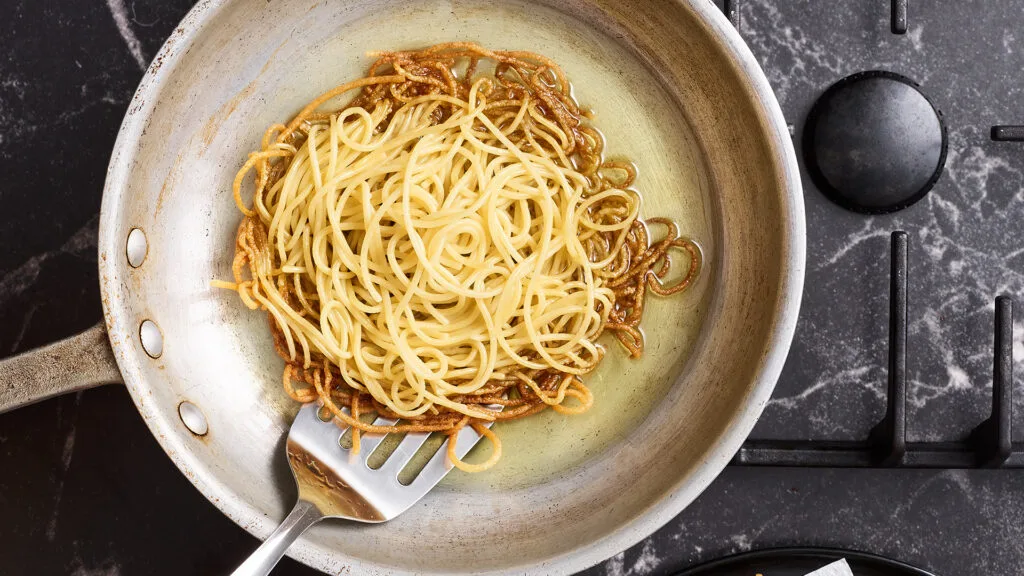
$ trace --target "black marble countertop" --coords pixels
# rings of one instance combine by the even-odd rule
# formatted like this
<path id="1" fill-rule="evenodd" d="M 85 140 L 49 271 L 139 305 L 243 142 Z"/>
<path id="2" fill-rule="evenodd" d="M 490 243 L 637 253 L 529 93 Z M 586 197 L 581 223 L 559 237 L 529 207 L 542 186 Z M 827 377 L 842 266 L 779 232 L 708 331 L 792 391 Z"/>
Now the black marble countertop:
<path id="1" fill-rule="evenodd" d="M 887 2 L 744 1 L 741 32 L 764 68 L 797 137 L 811 103 L 830 83 L 861 69 L 888 69 L 915 79 L 943 112 L 950 134 L 946 171 L 929 197 L 897 215 L 866 217 L 842 211 L 807 183 L 808 275 L 796 341 L 774 397 L 753 435 L 759 438 L 861 438 L 883 412 L 887 323 L 888 233 L 905 228 L 911 237 L 909 428 L 911 440 L 956 440 L 985 417 L 991 386 L 992 299 L 999 293 L 1024 296 L 1024 146 L 989 142 L 988 126 L 998 123 L 1024 123 L 1024 1 L 991 2 L 947 0 L 911 4 L 910 32 L 902 37 L 889 33 Z M 145 66 L 192 3 L 188 0 L 110 0 L 93 2 L 9 0 L 0 25 L 0 224 L 0 355 L 10 355 L 72 334 L 100 320 L 95 237 L 105 169 L 120 121 Z M 92 576 L 226 574 L 257 542 L 203 499 L 162 453 L 122 387 L 110 386 L 54 399 L 0 416 L 0 574 Z M 1020 573 L 1024 564 L 1024 470 L 979 471 L 777 469 L 729 467 L 694 504 L 650 538 L 586 572 L 611 576 L 671 574 L 695 563 L 736 552 L 785 545 L 833 546 L 881 553 L 947 575 Z M 313 574 L 311 570 L 287 559 L 276 574 Z M 1024 324 L 1013 328 L 1021 341 Z"/>

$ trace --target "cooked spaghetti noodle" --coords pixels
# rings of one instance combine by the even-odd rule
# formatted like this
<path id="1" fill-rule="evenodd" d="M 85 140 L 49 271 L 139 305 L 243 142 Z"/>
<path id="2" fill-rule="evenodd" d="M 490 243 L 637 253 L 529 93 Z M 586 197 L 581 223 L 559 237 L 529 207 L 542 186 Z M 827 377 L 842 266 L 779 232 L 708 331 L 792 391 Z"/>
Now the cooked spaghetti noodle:
<path id="1" fill-rule="evenodd" d="M 630 163 L 604 161 L 602 135 L 585 123 L 563 71 L 550 59 L 526 52 L 490 51 L 473 44 L 453 42 L 418 51 L 381 53 L 365 78 L 338 87 L 310 102 L 289 124 L 271 126 L 234 180 L 234 196 L 244 217 L 238 232 L 231 287 L 248 307 L 268 311 L 278 353 L 285 359 L 284 388 L 297 402 L 319 401 L 353 429 L 353 450 L 358 450 L 360 433 L 442 431 L 451 437 L 469 425 L 496 445 L 491 458 L 479 466 L 459 461 L 449 440 L 448 454 L 454 465 L 469 472 L 489 468 L 500 456 L 500 440 L 483 424 L 528 416 L 549 408 L 567 415 L 586 411 L 594 400 L 582 377 L 596 367 L 605 352 L 597 339 L 607 330 L 636 358 L 645 344 L 639 327 L 648 290 L 662 296 L 686 290 L 700 269 L 700 249 L 666 219 L 639 220 L 640 197 L 630 187 L 637 173 Z M 673 248 L 687 254 L 686 272 L 673 286 L 661 284 L 673 263 Z M 250 171 L 256 173 L 252 204 L 242 199 L 242 185 Z M 665 229 L 664 239 L 652 242 L 647 230 L 654 223 Z M 372 413 L 388 425 L 365 423 L 360 416 Z M 351 101 L 343 107 L 331 103 L 346 95 Z"/>

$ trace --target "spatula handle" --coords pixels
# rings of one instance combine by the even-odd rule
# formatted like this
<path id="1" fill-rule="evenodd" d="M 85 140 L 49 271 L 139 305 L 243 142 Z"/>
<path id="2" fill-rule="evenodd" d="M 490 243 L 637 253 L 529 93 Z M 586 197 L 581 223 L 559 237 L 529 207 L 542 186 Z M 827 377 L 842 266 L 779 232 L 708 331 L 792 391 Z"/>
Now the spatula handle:
<path id="1" fill-rule="evenodd" d="M 307 501 L 300 499 L 280 525 L 247 560 L 234 571 L 231 576 L 268 576 L 291 544 L 308 528 L 322 519 L 323 515 L 315 505 Z"/>

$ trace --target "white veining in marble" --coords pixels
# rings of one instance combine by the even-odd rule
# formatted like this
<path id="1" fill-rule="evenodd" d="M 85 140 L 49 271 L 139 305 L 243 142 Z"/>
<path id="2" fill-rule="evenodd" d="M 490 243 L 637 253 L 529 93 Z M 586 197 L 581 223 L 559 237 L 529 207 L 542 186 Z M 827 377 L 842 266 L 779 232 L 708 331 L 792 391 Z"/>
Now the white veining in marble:
<path id="1" fill-rule="evenodd" d="M 119 106 L 125 104 L 128 94 L 117 95 L 110 86 L 101 86 L 109 83 L 112 79 L 109 72 L 103 72 L 79 85 L 78 98 L 70 98 L 57 114 L 37 117 L 30 113 L 24 113 L 26 106 L 31 104 L 31 98 L 39 98 L 25 78 L 15 72 L 9 72 L 0 78 L 0 158 L 9 158 L 24 151 L 17 145 L 5 146 L 6 143 L 22 142 L 42 134 L 48 129 L 54 129 L 68 126 L 79 120 L 82 115 L 98 106 Z"/>
<path id="2" fill-rule="evenodd" d="M 143 52 L 141 43 L 132 29 L 130 19 L 128 15 L 128 10 L 123 0 L 107 0 L 107 4 L 117 28 L 129 51 L 141 71 L 145 71 L 148 65 L 148 60 Z"/>
<path id="3" fill-rule="evenodd" d="M 78 557 L 69 576 L 121 576 L 122 572 L 118 564 L 110 559 L 106 560 L 103 564 L 99 566 L 89 567 L 85 565 L 80 557 Z"/>
<path id="4" fill-rule="evenodd" d="M 641 547 L 639 553 L 629 566 L 626 566 L 626 552 L 621 553 L 608 560 L 604 565 L 605 576 L 643 576 L 649 574 L 659 566 L 662 562 L 655 548 L 653 539 L 647 538 L 640 545 Z"/>
<path id="5" fill-rule="evenodd" d="M 874 381 L 878 371 L 875 366 L 865 365 L 841 371 L 826 378 L 821 378 L 795 396 L 777 397 L 770 399 L 768 405 L 781 408 L 786 410 L 803 409 L 803 401 L 819 391 L 835 386 L 862 386 L 882 399 L 886 398 L 882 387 L 870 384 Z"/>
<path id="6" fill-rule="evenodd" d="M 57 525 L 60 515 L 60 506 L 63 495 L 65 479 L 73 458 L 74 452 L 77 420 L 83 392 L 79 391 L 74 396 L 72 413 L 69 417 L 70 421 L 69 429 L 65 436 L 60 463 L 60 469 L 57 474 L 54 501 L 50 518 L 47 524 L 46 535 L 48 541 L 54 541 L 57 533 Z M 62 411 L 58 410 L 58 421 L 62 420 Z"/>
<path id="7" fill-rule="evenodd" d="M 838 74 L 841 70 L 840 60 L 832 47 L 816 40 L 807 34 L 805 30 L 780 10 L 776 0 L 752 0 L 744 3 L 745 19 L 751 15 L 755 17 L 743 30 L 743 35 L 755 54 L 771 54 L 771 62 L 761 62 L 779 101 L 785 101 L 794 87 L 809 80 L 807 73 L 809 67 L 822 67 Z M 772 33 L 759 33 L 769 29 Z"/>
<path id="8" fill-rule="evenodd" d="M 850 234 L 847 240 L 840 246 L 834 250 L 832 254 L 816 265 L 817 270 L 821 270 L 825 268 L 839 263 L 841 259 L 855 249 L 859 247 L 865 242 L 874 238 L 885 237 L 890 237 L 891 230 L 878 228 L 874 223 L 874 219 L 869 217 L 865 219 L 863 227 L 859 230 Z"/>
<path id="9" fill-rule="evenodd" d="M 17 100 L 19 104 L 24 103 L 27 95 L 28 82 L 14 73 L 10 73 L 0 80 L 0 147 L 8 142 L 20 140 L 32 134 L 37 130 L 37 126 L 24 116 L 13 111 L 14 104 L 13 100 Z M 1 148 L 0 154 L 7 154 Z"/>
<path id="10" fill-rule="evenodd" d="M 21 324 L 12 344 L 9 350 L 10 353 L 13 354 L 19 351 L 25 335 L 32 323 L 32 321 L 39 306 L 37 303 L 30 304 L 21 321 Z"/>
<path id="11" fill-rule="evenodd" d="M 737 551 L 743 552 L 750 551 L 752 547 L 752 543 L 750 537 L 746 534 L 735 534 L 730 537 L 730 539 Z"/>
<path id="12" fill-rule="evenodd" d="M 60 255 L 70 255 L 78 257 L 93 257 L 97 246 L 96 241 L 99 219 L 98 213 L 90 219 L 55 250 L 42 252 L 31 257 L 18 267 L 0 276 L 0 308 L 7 306 L 11 299 L 32 288 L 44 265 L 52 259 Z"/>

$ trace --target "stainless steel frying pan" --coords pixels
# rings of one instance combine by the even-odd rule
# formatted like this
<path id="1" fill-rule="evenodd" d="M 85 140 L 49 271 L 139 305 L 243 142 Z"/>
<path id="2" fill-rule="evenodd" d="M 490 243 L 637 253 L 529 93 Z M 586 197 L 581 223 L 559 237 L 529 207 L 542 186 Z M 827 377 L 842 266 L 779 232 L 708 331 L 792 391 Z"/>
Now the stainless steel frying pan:
<path id="1" fill-rule="evenodd" d="M 708 0 L 204 0 L 191 11 L 155 58 L 128 109 L 109 166 L 99 231 L 99 265 L 106 324 L 57 344 L 0 363 L 0 411 L 79 388 L 124 380 L 140 413 L 170 458 L 212 503 L 255 536 L 264 538 L 284 515 L 292 497 L 281 445 L 296 406 L 279 390 L 281 363 L 273 353 L 264 318 L 243 308 L 232 293 L 210 288 L 212 278 L 228 278 L 238 215 L 229 196 L 232 175 L 267 125 L 289 117 L 314 95 L 364 71 L 366 50 L 416 47 L 457 39 L 542 52 L 564 64 L 582 102 L 592 105 L 614 151 L 632 157 L 641 167 L 640 187 L 650 212 L 678 214 L 684 226 L 703 242 L 709 258 L 700 289 L 682 299 L 656 304 L 647 356 L 637 364 L 609 362 L 593 386 L 600 407 L 602 390 L 644 390 L 618 405 L 631 416 L 616 428 L 600 414 L 564 426 L 565 456 L 544 439 L 558 431 L 524 433 L 512 454 L 537 450 L 537 465 L 507 463 L 518 475 L 445 483 L 398 520 L 379 526 L 328 524 L 313 530 L 289 551 L 296 559 L 329 573 L 569 573 L 602 560 L 647 536 L 689 504 L 724 467 L 756 421 L 775 384 L 793 334 L 802 286 L 805 251 L 804 216 L 797 164 L 784 120 L 765 78 L 738 34 Z M 574 426 L 613 430 L 598 450 L 575 445 Z"/>

